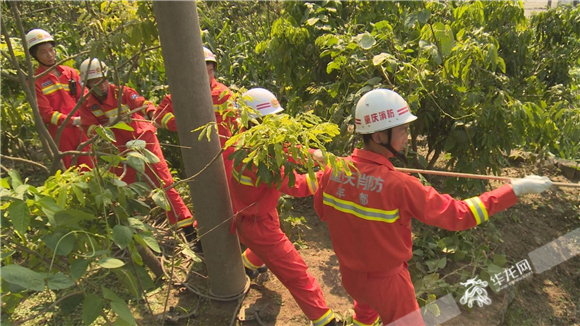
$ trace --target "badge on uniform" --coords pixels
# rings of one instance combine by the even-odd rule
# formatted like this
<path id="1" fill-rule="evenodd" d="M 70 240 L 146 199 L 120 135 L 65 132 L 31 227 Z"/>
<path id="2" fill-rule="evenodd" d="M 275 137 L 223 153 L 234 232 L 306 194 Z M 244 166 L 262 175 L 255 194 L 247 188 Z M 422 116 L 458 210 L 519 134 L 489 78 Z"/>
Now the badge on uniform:
<path id="1" fill-rule="evenodd" d="M 44 88 L 48 86 L 53 84 L 54 83 L 50 80 L 49 80 L 45 82 L 40 85 Z"/>
<path id="2" fill-rule="evenodd" d="M 136 94 L 132 94 L 134 95 L 131 95 L 130 99 L 131 97 L 131 100 L 133 100 L 137 99 L 138 95 Z"/>

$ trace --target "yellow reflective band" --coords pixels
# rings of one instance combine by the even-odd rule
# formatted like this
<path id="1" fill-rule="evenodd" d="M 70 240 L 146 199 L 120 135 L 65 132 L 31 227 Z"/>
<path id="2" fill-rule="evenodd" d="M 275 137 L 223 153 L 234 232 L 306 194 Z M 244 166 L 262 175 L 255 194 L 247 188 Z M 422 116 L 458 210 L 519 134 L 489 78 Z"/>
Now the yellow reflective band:
<path id="1" fill-rule="evenodd" d="M 247 176 L 244 176 L 234 169 L 232 174 L 233 174 L 234 177 L 240 184 L 248 186 L 254 187 L 254 185 L 252 182 L 251 178 Z"/>
<path id="2" fill-rule="evenodd" d="M 182 220 L 181 220 L 177 222 L 177 226 L 178 228 L 182 228 L 193 224 L 193 217 L 189 218 L 186 219 Z"/>
<path id="3" fill-rule="evenodd" d="M 167 113 L 162 119 L 161 124 L 166 128 L 167 128 L 167 124 L 173 117 L 174 119 L 174 114 L 170 113 Z"/>
<path id="4" fill-rule="evenodd" d="M 115 108 L 115 109 L 104 112 L 106 116 L 110 118 L 111 117 L 117 117 L 118 108 Z M 127 105 L 122 105 L 121 108 L 121 114 L 125 114 L 125 113 L 129 112 L 129 109 Z"/>
<path id="5" fill-rule="evenodd" d="M 52 115 L 51 119 L 51 123 L 55 125 L 57 125 L 59 120 L 62 115 L 61 113 L 55 111 Z"/>
<path id="6" fill-rule="evenodd" d="M 398 209 L 390 211 L 383 210 L 372 208 L 368 208 L 355 203 L 350 201 L 342 200 L 332 196 L 327 193 L 323 193 L 323 204 L 334 208 L 339 211 L 351 214 L 363 219 L 367 220 L 383 222 L 389 223 L 393 223 L 400 218 Z"/>
<path id="7" fill-rule="evenodd" d="M 353 324 L 359 326 L 379 326 L 380 324 L 380 317 L 376 317 L 378 318 L 371 324 L 365 324 L 353 318 Z"/>
<path id="8" fill-rule="evenodd" d="M 328 310 L 323 316 L 318 319 L 313 321 L 314 326 L 323 326 L 329 323 L 334 317 L 334 315 L 332 311 L 330 310 Z"/>
<path id="9" fill-rule="evenodd" d="M 103 117 L 101 116 L 105 115 L 102 110 L 99 109 L 97 110 L 92 111 L 95 116 L 98 117 Z"/>
<path id="10" fill-rule="evenodd" d="M 242 257 L 243 265 L 247 268 L 251 270 L 256 270 L 261 266 L 257 266 L 251 263 L 244 252 L 242 255 Z"/>
<path id="11" fill-rule="evenodd" d="M 58 84 L 54 84 L 42 89 L 43 94 L 48 95 L 60 89 L 62 89 L 62 87 L 60 83 L 56 83 Z"/>
<path id="12" fill-rule="evenodd" d="M 63 90 L 64 89 L 65 91 L 69 91 L 70 89 L 69 85 L 67 84 L 60 84 Z"/>
<path id="13" fill-rule="evenodd" d="M 309 175 L 307 175 L 307 180 L 308 186 L 310 193 L 310 194 L 314 194 L 316 191 L 318 187 L 318 181 L 315 177 L 315 179 L 311 179 Z"/>
<path id="14" fill-rule="evenodd" d="M 475 218 L 478 225 L 485 221 L 487 221 L 489 216 L 487 210 L 485 206 L 479 197 L 475 197 L 468 199 L 464 200 L 464 202 L 466 202 Z"/>

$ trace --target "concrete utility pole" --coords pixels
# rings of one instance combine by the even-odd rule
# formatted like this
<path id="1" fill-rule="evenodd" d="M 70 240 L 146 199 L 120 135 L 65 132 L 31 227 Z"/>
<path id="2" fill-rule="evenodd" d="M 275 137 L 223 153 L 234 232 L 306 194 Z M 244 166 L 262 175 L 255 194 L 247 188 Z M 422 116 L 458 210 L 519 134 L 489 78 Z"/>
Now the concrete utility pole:
<path id="1" fill-rule="evenodd" d="M 207 73 L 195 1 L 154 1 L 153 5 L 161 43 L 163 56 L 173 102 L 179 138 L 187 176 L 192 176 L 204 168 L 221 151 L 218 135 L 213 128 L 210 142 L 198 141 L 198 134 L 190 131 L 216 119 L 215 118 Z M 210 279 L 210 294 L 223 299 L 234 298 L 246 290 L 247 282 L 241 258 L 241 250 L 236 236 L 229 233 L 231 220 L 225 221 L 233 216 L 222 155 L 202 174 L 189 183 L 196 218 L 205 256 L 205 261 Z"/>

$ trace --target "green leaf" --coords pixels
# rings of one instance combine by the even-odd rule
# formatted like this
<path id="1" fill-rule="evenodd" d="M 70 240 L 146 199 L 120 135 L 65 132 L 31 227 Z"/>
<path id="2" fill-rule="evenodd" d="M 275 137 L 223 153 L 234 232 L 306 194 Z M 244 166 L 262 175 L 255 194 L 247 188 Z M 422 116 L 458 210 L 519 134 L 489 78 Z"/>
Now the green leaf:
<path id="1" fill-rule="evenodd" d="M 127 131 L 132 132 L 135 130 L 130 126 L 125 123 L 126 122 L 121 121 L 112 126 L 109 127 L 111 128 L 118 129 Z"/>
<path id="2" fill-rule="evenodd" d="M 118 245 L 120 249 L 123 249 L 127 247 L 131 241 L 133 232 L 132 231 L 129 227 L 121 225 L 115 225 L 113 229 L 113 238 L 114 242 Z"/>
<path id="3" fill-rule="evenodd" d="M 125 301 L 119 297 L 112 291 L 104 287 L 102 287 L 103 294 L 105 298 L 111 301 L 110 305 L 112 310 L 119 315 L 119 317 L 128 322 L 132 325 L 136 325 L 136 322 L 132 314 Z"/>
<path id="4" fill-rule="evenodd" d="M 79 304 L 83 302 L 84 298 L 83 294 L 79 293 L 62 300 L 58 305 L 59 306 L 62 313 L 66 315 L 73 313 L 76 308 Z"/>
<path id="5" fill-rule="evenodd" d="M 7 178 L 1 178 L 0 181 L 0 187 L 4 188 L 5 189 L 10 189 L 10 185 Z"/>
<path id="6" fill-rule="evenodd" d="M 10 257 L 15 253 L 17 252 L 14 250 L 9 250 L 11 251 L 3 252 L 2 252 L 0 256 L 0 260 L 3 260 Z"/>
<path id="7" fill-rule="evenodd" d="M 359 33 L 360 41 L 359 43 L 361 47 L 362 48 L 366 50 L 370 49 L 376 42 L 375 38 L 370 34 L 368 32 L 363 34 L 362 33 L 362 37 Z"/>
<path id="8" fill-rule="evenodd" d="M 104 305 L 104 300 L 96 295 L 91 293 L 86 296 L 83 304 L 82 313 L 82 317 L 84 325 L 88 326 L 92 324 L 96 318 L 100 315 Z"/>
<path id="9" fill-rule="evenodd" d="M 115 142 L 116 140 L 114 133 L 108 127 L 98 126 L 99 127 L 95 128 L 95 132 L 103 139 L 107 140 L 110 142 Z"/>
<path id="10" fill-rule="evenodd" d="M 372 60 L 373 65 L 376 66 L 377 66 L 383 63 L 388 57 L 389 59 L 390 55 L 386 53 L 380 53 L 382 54 L 375 55 Z"/>
<path id="11" fill-rule="evenodd" d="M 445 257 L 441 258 L 438 262 L 438 265 L 437 265 L 439 269 L 441 269 L 445 268 L 445 267 L 447 263 L 447 261 Z"/>
<path id="12" fill-rule="evenodd" d="M 381 83 L 382 78 L 380 77 L 374 77 L 372 78 L 368 80 L 367 79 L 367 84 L 372 85 L 377 85 L 380 81 Z"/>
<path id="13" fill-rule="evenodd" d="M 89 260 L 81 259 L 77 259 L 72 261 L 70 268 L 70 273 L 73 278 L 73 279 L 77 280 L 79 279 L 85 274 L 90 262 Z"/>
<path id="14" fill-rule="evenodd" d="M 8 175 L 9 175 L 11 179 L 12 189 L 16 189 L 18 187 L 23 184 L 23 183 L 17 170 L 14 170 L 12 169 L 8 171 Z"/>
<path id="15" fill-rule="evenodd" d="M 45 290 L 45 284 L 43 276 L 41 274 L 24 267 L 17 265 L 12 264 L 12 265 L 3 266 L 1 269 L 1 276 L 4 281 L 15 284 L 27 289 L 40 292 Z"/>
<path id="16" fill-rule="evenodd" d="M 145 148 L 141 150 L 144 156 L 148 163 L 155 164 L 160 162 L 160 159 L 152 152 Z"/>
<path id="17" fill-rule="evenodd" d="M 152 250 L 158 253 L 162 253 L 161 252 L 158 242 L 150 231 L 146 231 L 148 232 L 143 232 L 138 234 L 134 234 L 134 239 L 142 245 L 148 247 Z"/>
<path id="18" fill-rule="evenodd" d="M 113 271 L 119 280 L 130 293 L 134 296 L 135 300 L 139 300 L 140 296 L 139 284 L 134 274 L 125 266 L 124 268 L 114 269 Z"/>
<path id="19" fill-rule="evenodd" d="M 118 268 L 124 266 L 125 264 L 124 262 L 116 258 L 110 257 L 106 257 L 99 260 L 98 263 L 101 267 L 111 269 Z"/>
<path id="20" fill-rule="evenodd" d="M 145 157 L 139 153 L 135 152 L 130 152 L 127 156 L 127 161 L 128 165 L 138 171 L 143 172 L 145 171 Z"/>
<path id="21" fill-rule="evenodd" d="M 498 266 L 503 267 L 507 261 L 505 255 L 506 254 L 495 254 L 493 258 L 493 263 Z"/>
<path id="22" fill-rule="evenodd" d="M 66 233 L 59 231 L 54 233 L 43 236 L 42 239 L 49 248 L 58 255 L 68 255 L 73 249 L 76 238 L 73 233 Z"/>
<path id="23" fill-rule="evenodd" d="M 93 220 L 97 218 L 95 216 L 86 212 L 75 209 L 68 209 L 59 211 L 54 214 L 54 218 L 57 226 L 76 228 L 78 228 L 78 222 L 82 220 Z"/>
<path id="24" fill-rule="evenodd" d="M 13 224 L 14 228 L 19 234 L 23 235 L 27 230 L 30 224 L 31 218 L 30 212 L 27 205 L 25 201 L 19 200 L 14 200 L 8 208 L 8 216 Z"/>
<path id="25" fill-rule="evenodd" d="M 425 24 L 429 19 L 431 15 L 431 11 L 426 9 L 421 11 L 417 14 L 417 18 L 418 20 L 421 24 Z"/>
<path id="26" fill-rule="evenodd" d="M 59 272 L 58 273 L 51 275 L 48 279 L 48 285 L 49 289 L 54 290 L 59 290 L 63 289 L 68 288 L 75 285 L 75 283 L 72 279 L 65 275 Z"/>
<path id="27" fill-rule="evenodd" d="M 309 18 L 306 22 L 307 25 L 312 26 L 316 24 L 320 19 L 316 17 L 311 17 L 313 18 Z"/>
<path id="28" fill-rule="evenodd" d="M 154 189 L 152 193 L 152 198 L 157 205 L 166 211 L 170 211 L 171 209 L 170 205 L 165 193 L 162 189 Z"/>

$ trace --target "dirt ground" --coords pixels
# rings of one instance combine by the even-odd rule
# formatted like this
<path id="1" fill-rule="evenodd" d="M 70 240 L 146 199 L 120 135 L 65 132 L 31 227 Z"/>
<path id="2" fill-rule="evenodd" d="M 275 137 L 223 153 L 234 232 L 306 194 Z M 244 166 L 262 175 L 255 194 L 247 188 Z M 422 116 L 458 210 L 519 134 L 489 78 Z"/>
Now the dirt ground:
<path id="1" fill-rule="evenodd" d="M 580 260 L 577 256 L 541 274 L 534 274 L 497 293 L 489 292 L 493 304 L 469 309 L 459 304 L 462 313 L 442 325 L 580 325 Z M 478 231 L 484 233 L 499 230 L 501 242 L 495 252 L 505 252 L 508 266 L 527 258 L 528 253 L 580 227 L 580 188 L 555 188 L 542 195 L 527 195 L 514 207 L 491 218 L 493 225 L 482 225 Z M 208 326 L 235 325 L 251 326 L 256 325 L 278 325 L 282 326 L 309 325 L 308 321 L 288 291 L 269 271 L 251 283 L 251 287 L 241 305 L 242 317 L 249 320 L 241 322 L 236 312 L 240 302 L 222 303 L 202 299 L 195 318 L 182 319 L 172 325 L 204 325 Z M 352 325 L 352 300 L 341 286 L 338 261 L 333 251 L 326 224 L 318 219 L 312 208 L 312 199 L 294 200 L 293 216 L 305 216 L 308 228 L 300 226 L 302 246 L 299 251 L 309 267 L 310 271 L 321 285 L 327 304 L 337 315 L 344 325 Z M 578 180 L 569 180 L 561 176 L 557 168 L 532 165 L 504 169 L 503 175 L 519 177 L 533 173 L 551 176 L 553 181 L 566 182 L 578 182 Z M 199 300 L 197 295 L 184 290 L 172 292 L 168 305 L 176 307 L 174 311 L 184 314 L 195 310 Z M 189 282 L 199 288 L 209 287 L 209 281 L 194 275 Z M 459 265 L 450 260 L 443 273 L 456 269 Z M 205 268 L 201 262 L 194 266 L 199 274 L 205 275 Z M 438 189 L 441 179 L 431 179 L 432 184 Z M 162 308 L 162 301 L 154 296 L 157 308 Z M 294 229 L 291 240 L 296 241 L 298 229 Z M 498 187 L 499 183 L 492 183 L 490 187 Z M 141 320 L 145 324 L 149 324 L 146 318 Z M 259 321 L 255 320 L 257 309 Z"/>

